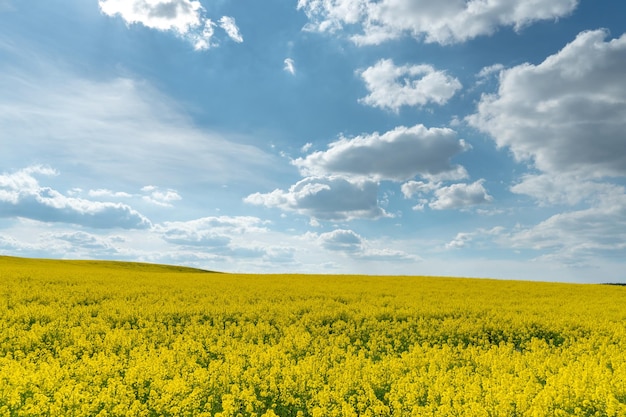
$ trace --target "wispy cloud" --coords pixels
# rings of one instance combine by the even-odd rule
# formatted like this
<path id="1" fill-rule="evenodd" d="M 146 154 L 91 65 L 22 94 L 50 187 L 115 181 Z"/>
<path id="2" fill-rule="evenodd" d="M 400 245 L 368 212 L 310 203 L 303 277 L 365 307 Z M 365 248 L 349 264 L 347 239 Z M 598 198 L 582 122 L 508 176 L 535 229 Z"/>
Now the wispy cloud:
<path id="1" fill-rule="evenodd" d="M 295 62 L 294 60 L 290 58 L 286 58 L 284 61 L 284 70 L 292 75 L 295 75 L 296 71 L 295 66 Z"/>
<path id="2" fill-rule="evenodd" d="M 11 142 L 12 146 L 3 150 L 4 163 L 20 169 L 24 161 L 37 160 L 56 167 L 71 166 L 86 178 L 97 176 L 108 179 L 110 183 L 123 183 L 127 187 L 142 187 L 151 183 L 168 184 L 170 189 L 202 183 L 222 184 L 239 179 L 263 181 L 269 171 L 278 169 L 273 156 L 252 145 L 243 144 L 222 134 L 197 128 L 173 99 L 154 89 L 148 82 L 127 78 L 117 78 L 94 81 L 80 78 L 64 72 L 57 72 L 52 65 L 48 75 L 23 73 L 0 72 L 0 126 L 0 140 Z M 257 169 L 266 175 L 252 174 Z M 99 184 L 100 189 L 107 184 Z"/>
<path id="3" fill-rule="evenodd" d="M 220 18 L 219 23 L 220 27 L 225 30 L 229 37 L 234 41 L 238 43 L 243 42 L 243 38 L 240 33 L 240 31 L 233 17 L 225 16 Z"/>

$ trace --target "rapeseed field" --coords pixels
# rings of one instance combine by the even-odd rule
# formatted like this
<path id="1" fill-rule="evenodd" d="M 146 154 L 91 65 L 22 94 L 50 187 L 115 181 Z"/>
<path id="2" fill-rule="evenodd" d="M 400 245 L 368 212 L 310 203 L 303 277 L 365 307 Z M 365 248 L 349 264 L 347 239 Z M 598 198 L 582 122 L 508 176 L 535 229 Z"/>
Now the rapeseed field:
<path id="1" fill-rule="evenodd" d="M 427 277 L 400 277 L 218 274 L 179 268 L 126 263 L 30 260 L 0 257 L 0 416 L 313 416 L 626 416 L 626 287 Z"/>

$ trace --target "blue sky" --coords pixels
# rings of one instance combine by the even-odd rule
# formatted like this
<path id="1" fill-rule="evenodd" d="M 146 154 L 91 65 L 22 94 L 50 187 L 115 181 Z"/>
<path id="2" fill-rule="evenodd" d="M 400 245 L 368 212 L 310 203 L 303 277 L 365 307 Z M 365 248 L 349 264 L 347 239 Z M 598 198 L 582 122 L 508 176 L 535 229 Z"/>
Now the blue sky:
<path id="1" fill-rule="evenodd" d="M 223 0 L 64 0 L 36 1 L 0 0 L 0 254 L 21 256 L 112 259 L 181 264 L 223 271 L 447 275 L 580 282 L 626 281 L 626 3 L 619 0 L 447 0 L 287 0 L 247 1 Z"/>

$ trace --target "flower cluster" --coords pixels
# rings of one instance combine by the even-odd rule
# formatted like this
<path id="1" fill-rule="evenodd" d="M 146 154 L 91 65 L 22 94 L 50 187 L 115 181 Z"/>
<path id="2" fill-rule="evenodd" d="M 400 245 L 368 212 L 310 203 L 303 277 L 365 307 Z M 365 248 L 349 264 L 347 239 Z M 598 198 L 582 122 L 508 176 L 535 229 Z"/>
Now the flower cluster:
<path id="1" fill-rule="evenodd" d="M 218 417 L 445 416 L 626 416 L 626 292 L 620 287 L 424 277 L 393 277 L 223 274 L 178 272 L 156 267 L 119 264 L 0 260 L 0 416 L 214 416 Z"/>

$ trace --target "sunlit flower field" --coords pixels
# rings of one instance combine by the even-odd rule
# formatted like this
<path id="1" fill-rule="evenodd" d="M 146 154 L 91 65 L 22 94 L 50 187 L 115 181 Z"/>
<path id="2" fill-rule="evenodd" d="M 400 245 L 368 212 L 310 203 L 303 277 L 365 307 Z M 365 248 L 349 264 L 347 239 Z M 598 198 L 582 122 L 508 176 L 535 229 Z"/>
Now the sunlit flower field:
<path id="1" fill-rule="evenodd" d="M 626 416 L 626 288 L 617 286 L 422 277 L 218 274 L 174 267 L 107 262 L 30 260 L 0 257 L 0 416 L 463 416 Z"/>

